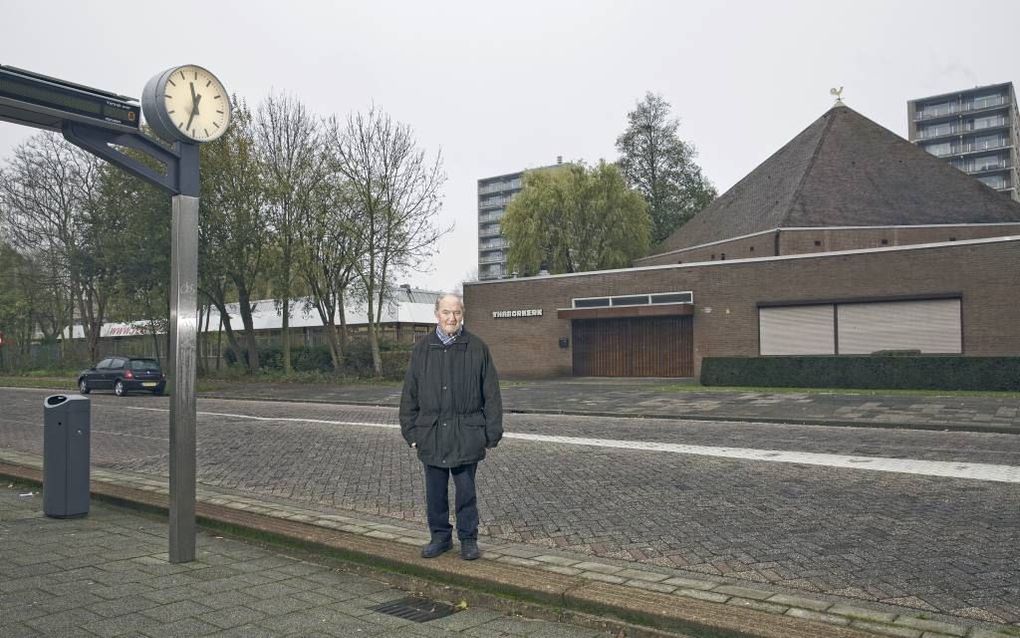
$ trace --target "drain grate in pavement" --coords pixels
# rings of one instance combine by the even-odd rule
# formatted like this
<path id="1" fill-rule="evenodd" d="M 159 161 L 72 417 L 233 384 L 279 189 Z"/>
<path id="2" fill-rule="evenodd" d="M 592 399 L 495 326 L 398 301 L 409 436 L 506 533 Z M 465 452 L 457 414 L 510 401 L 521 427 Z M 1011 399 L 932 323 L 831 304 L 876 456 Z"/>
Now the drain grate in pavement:
<path id="1" fill-rule="evenodd" d="M 370 609 L 374 611 L 398 617 L 420 623 L 426 622 L 451 615 L 457 611 L 454 606 L 425 598 L 410 596 L 401 599 L 381 604 Z"/>

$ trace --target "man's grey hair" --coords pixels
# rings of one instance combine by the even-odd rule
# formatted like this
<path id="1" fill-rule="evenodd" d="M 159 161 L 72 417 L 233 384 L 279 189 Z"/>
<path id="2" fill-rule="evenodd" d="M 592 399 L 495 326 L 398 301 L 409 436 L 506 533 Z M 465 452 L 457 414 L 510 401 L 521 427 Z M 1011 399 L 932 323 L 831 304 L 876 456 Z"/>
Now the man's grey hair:
<path id="1" fill-rule="evenodd" d="M 451 297 L 456 299 L 460 305 L 462 312 L 465 308 L 462 295 L 455 293 L 445 292 L 447 293 L 442 293 L 436 298 L 434 309 L 437 314 L 439 311 L 441 302 L 445 299 Z"/>

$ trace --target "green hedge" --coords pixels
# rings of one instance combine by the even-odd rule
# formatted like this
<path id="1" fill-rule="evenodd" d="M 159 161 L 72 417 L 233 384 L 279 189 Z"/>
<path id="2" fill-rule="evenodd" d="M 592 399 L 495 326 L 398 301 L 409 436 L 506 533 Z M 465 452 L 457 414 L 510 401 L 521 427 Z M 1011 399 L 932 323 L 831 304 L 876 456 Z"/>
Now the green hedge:
<path id="1" fill-rule="evenodd" d="M 315 346 L 311 347 L 295 346 L 291 350 L 291 359 L 292 367 L 295 371 L 306 372 L 333 372 L 333 367 L 328 346 Z M 282 370 L 282 347 L 275 345 L 258 345 L 260 367 L 269 370 Z M 228 365 L 236 365 L 237 361 L 232 350 L 228 349 L 223 353 Z"/>
<path id="2" fill-rule="evenodd" d="M 291 350 L 291 361 L 293 370 L 297 372 L 318 372 L 331 373 L 335 372 L 328 346 L 294 346 Z M 367 378 L 375 377 L 370 347 L 367 340 L 355 340 L 349 343 L 343 358 L 343 370 L 339 371 L 344 376 Z M 406 370 L 410 355 L 410 344 L 380 341 L 380 350 L 383 366 L 383 377 L 390 379 L 402 379 Z M 259 364 L 262 369 L 274 371 L 282 370 L 282 347 L 275 345 L 259 345 Z M 236 365 L 237 362 L 232 351 L 228 349 L 224 354 L 229 365 Z"/>
<path id="3" fill-rule="evenodd" d="M 344 354 L 344 363 L 345 371 L 348 375 L 366 378 L 375 376 L 370 344 L 367 339 L 358 339 L 348 343 L 347 349 Z M 397 343 L 380 340 L 380 354 L 382 361 L 383 377 L 389 379 L 403 379 L 410 356 L 411 344 Z"/>
<path id="4" fill-rule="evenodd" d="M 907 389 L 1020 391 L 1020 357 L 897 356 L 779 356 L 775 357 L 713 357 L 702 359 L 701 384 L 708 386 L 802 387 L 881 389 Z"/>

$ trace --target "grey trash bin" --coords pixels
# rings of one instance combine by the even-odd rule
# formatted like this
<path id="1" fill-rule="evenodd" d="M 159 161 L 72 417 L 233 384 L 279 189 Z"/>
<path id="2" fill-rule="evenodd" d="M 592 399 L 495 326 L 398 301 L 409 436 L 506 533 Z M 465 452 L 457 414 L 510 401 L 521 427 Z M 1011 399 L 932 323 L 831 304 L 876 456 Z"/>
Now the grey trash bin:
<path id="1" fill-rule="evenodd" d="M 89 508 L 90 454 L 90 400 L 83 395 L 53 395 L 44 399 L 43 496 L 43 509 L 46 516 L 61 518 L 87 516 Z"/>

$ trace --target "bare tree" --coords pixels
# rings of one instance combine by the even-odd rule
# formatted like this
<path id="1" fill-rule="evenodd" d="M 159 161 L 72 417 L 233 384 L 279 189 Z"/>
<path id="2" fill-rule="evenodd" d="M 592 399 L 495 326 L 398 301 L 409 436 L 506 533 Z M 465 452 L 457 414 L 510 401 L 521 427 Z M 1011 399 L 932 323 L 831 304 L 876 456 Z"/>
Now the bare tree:
<path id="1" fill-rule="evenodd" d="M 439 190 L 445 180 L 440 153 L 432 161 L 418 147 L 411 127 L 393 121 L 390 116 L 373 106 L 366 114 L 351 114 L 343 123 L 334 117 L 329 120 L 328 132 L 335 168 L 345 179 L 360 222 L 357 229 L 364 252 L 358 271 L 358 289 L 368 308 L 368 331 L 376 376 L 383 374 L 378 335 L 378 328 L 391 280 L 400 272 L 421 266 L 434 252 L 438 239 L 452 228 L 441 230 L 436 227 L 435 219 L 441 207 Z"/>
<path id="2" fill-rule="evenodd" d="M 291 352 L 289 336 L 290 305 L 297 263 L 301 228 L 309 214 L 314 192 L 326 175 L 319 120 L 311 115 L 300 101 L 286 95 L 275 96 L 271 93 L 257 109 L 254 128 L 258 156 L 266 176 L 270 221 L 279 258 L 274 265 L 274 278 L 279 286 L 278 306 L 282 314 L 282 350 L 284 371 L 289 373 L 291 369 Z"/>
<path id="3" fill-rule="evenodd" d="M 346 348 L 346 323 L 345 302 L 352 283 L 357 275 L 357 270 L 363 251 L 361 236 L 357 231 L 358 215 L 351 198 L 342 180 L 334 175 L 319 185 L 311 207 L 304 221 L 300 235 L 303 250 L 300 251 L 302 276 L 311 293 L 308 303 L 315 308 L 323 324 L 334 369 L 340 371 L 343 364 L 343 353 Z"/>
<path id="4" fill-rule="evenodd" d="M 33 136 L 15 150 L 13 158 L 0 174 L 0 208 L 11 244 L 21 252 L 44 256 L 47 262 L 48 285 L 61 292 L 55 300 L 68 331 L 64 344 L 73 336 L 74 306 L 82 323 L 91 360 L 97 358 L 99 337 L 109 301 L 116 287 L 116 257 L 110 248 L 117 234 L 119 219 L 108 214 L 103 203 L 101 184 L 103 168 L 99 159 L 48 133 Z"/>

